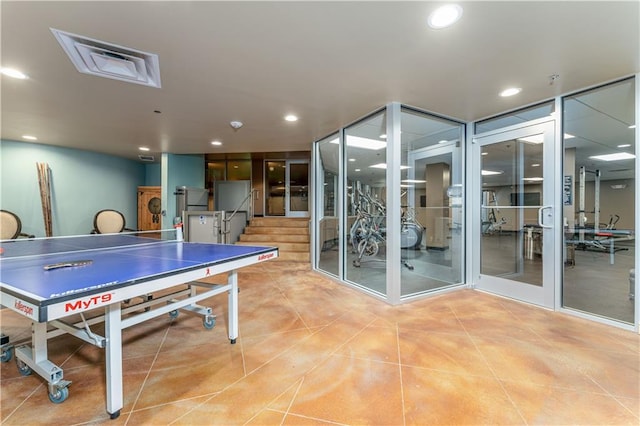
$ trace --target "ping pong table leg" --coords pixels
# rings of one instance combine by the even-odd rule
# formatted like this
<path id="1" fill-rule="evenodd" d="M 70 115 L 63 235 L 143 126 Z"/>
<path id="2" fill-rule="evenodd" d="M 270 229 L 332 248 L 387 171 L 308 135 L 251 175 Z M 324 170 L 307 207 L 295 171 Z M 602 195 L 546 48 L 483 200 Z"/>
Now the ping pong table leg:
<path id="1" fill-rule="evenodd" d="M 122 341 L 121 312 L 120 303 L 114 303 L 106 307 L 105 318 L 105 336 L 107 340 L 106 349 L 106 387 L 107 411 L 112 419 L 119 417 L 123 402 L 122 347 Z"/>
<path id="2" fill-rule="evenodd" d="M 229 329 L 229 337 L 231 344 L 235 344 L 237 339 L 239 330 L 238 323 L 238 279 L 236 270 L 231 270 L 228 275 L 228 284 L 232 285 L 228 295 Z"/>
<path id="3" fill-rule="evenodd" d="M 610 263 L 612 266 L 615 262 L 615 253 L 614 244 L 614 240 L 615 239 L 611 238 L 610 243 Z"/>

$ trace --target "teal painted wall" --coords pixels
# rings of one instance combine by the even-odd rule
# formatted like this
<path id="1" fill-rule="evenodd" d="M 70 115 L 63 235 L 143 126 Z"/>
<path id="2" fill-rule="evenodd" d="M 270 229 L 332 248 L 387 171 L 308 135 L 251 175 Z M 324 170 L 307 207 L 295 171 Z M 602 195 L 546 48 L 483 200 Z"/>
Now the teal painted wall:
<path id="1" fill-rule="evenodd" d="M 176 200 L 175 191 L 177 186 L 185 186 L 203 188 L 205 187 L 205 164 L 204 155 L 180 155 L 164 153 L 162 156 L 162 174 L 161 179 L 162 185 L 162 197 L 163 209 L 167 214 L 163 216 L 162 229 L 170 229 L 173 225 L 173 220 L 176 215 Z"/>
<path id="2" fill-rule="evenodd" d="M 161 186 L 161 165 L 162 164 L 158 163 L 145 164 L 145 181 L 144 186 Z"/>
<path id="3" fill-rule="evenodd" d="M 117 157 L 80 150 L 56 147 L 46 145 L 2 140 L 0 144 L 0 208 L 14 212 L 21 218 L 23 231 L 41 237 L 45 236 L 44 225 L 36 164 L 40 162 L 48 163 L 51 173 L 52 228 L 54 236 L 85 234 L 93 230 L 93 217 L 98 210 L 110 208 L 121 211 L 126 219 L 127 227 L 133 228 L 137 227 L 137 186 L 146 185 L 147 179 L 145 165 L 138 162 Z"/>
<path id="4" fill-rule="evenodd" d="M 12 211 L 21 218 L 23 232 L 42 238 L 45 234 L 36 163 L 48 163 L 51 173 L 52 228 L 54 236 L 88 234 L 93 228 L 93 216 L 101 209 L 116 209 L 124 214 L 128 228 L 136 229 L 137 223 L 137 186 L 162 186 L 163 209 L 166 213 L 163 217 L 162 229 L 172 228 L 176 202 L 174 193 L 176 186 L 204 187 L 205 181 L 204 155 L 185 155 L 163 154 L 161 163 L 143 164 L 136 161 L 88 151 L 15 141 L 0 140 L 0 209 Z"/>

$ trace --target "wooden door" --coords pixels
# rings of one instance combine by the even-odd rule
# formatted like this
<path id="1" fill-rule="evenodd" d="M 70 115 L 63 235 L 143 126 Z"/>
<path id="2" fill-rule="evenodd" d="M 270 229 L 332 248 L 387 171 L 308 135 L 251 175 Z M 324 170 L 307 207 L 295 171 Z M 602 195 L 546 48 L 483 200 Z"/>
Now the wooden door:
<path id="1" fill-rule="evenodd" d="M 159 230 L 161 229 L 161 187 L 157 186 L 138 186 L 138 224 L 137 229 L 142 231 Z"/>

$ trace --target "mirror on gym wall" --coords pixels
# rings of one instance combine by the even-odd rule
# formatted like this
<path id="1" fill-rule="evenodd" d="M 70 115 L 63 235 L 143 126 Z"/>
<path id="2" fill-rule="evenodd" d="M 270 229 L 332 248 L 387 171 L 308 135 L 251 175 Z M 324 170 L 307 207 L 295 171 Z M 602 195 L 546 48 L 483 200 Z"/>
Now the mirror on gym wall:
<path id="1" fill-rule="evenodd" d="M 635 83 L 633 78 L 563 98 L 564 146 L 563 199 L 564 241 L 564 269 L 562 291 L 562 302 L 564 307 L 631 324 L 634 320 L 634 310 L 635 210 Z"/>
<path id="2" fill-rule="evenodd" d="M 317 150 L 316 155 L 317 160 L 316 175 L 316 195 L 317 238 L 316 259 L 317 268 L 333 275 L 339 276 L 339 260 L 340 234 L 338 211 L 339 158 L 338 134 L 335 134 L 316 143 Z"/>
<path id="3" fill-rule="evenodd" d="M 403 107 L 401 111 L 401 179 L 400 188 L 402 213 L 400 226 L 401 254 L 401 296 L 407 296 L 456 284 L 462 283 L 463 257 L 462 235 L 463 227 L 462 145 L 464 128 L 462 124 L 438 118 L 422 112 Z"/>

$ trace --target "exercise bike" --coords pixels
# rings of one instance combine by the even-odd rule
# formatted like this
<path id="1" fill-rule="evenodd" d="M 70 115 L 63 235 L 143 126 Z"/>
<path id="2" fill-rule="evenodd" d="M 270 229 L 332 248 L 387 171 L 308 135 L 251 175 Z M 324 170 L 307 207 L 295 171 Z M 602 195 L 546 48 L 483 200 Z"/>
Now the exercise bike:
<path id="1" fill-rule="evenodd" d="M 353 264 L 356 268 L 361 266 L 363 258 L 373 258 L 378 254 L 382 245 L 386 243 L 386 229 L 383 225 L 386 217 L 386 207 L 379 201 L 374 199 L 358 190 L 358 203 L 354 205 L 356 213 L 356 218 L 350 229 L 350 239 L 352 247 L 352 252 L 357 254 L 357 258 L 353 260 Z M 402 213 L 401 234 L 401 249 L 418 249 L 422 241 L 423 228 L 415 218 L 415 212 L 411 209 L 407 209 Z M 402 262 L 409 270 L 414 270 L 413 266 L 403 257 Z M 376 215 L 369 213 L 371 210 L 375 211 Z"/>

